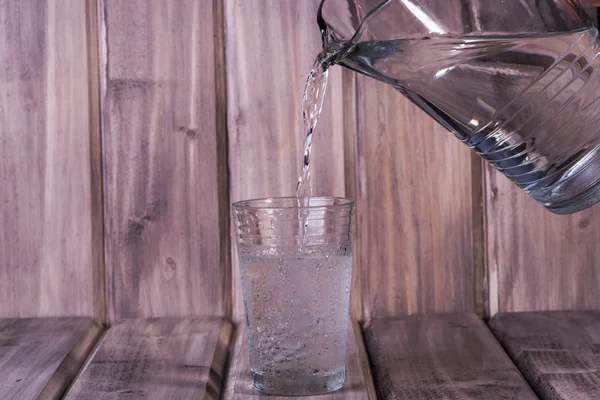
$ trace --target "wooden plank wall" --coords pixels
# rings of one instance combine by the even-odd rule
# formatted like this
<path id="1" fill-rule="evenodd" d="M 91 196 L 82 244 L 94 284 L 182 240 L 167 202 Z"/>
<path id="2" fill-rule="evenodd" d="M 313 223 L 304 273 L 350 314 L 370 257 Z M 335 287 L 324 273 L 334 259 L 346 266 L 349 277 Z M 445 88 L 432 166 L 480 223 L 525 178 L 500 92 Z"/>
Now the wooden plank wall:
<path id="1" fill-rule="evenodd" d="M 87 17 L 86 2 L 74 0 L 19 1 L 1 0 L 0 5 L 0 308 L 0 317 L 103 315 L 103 307 L 101 271 L 102 261 L 101 213 L 94 213 L 92 207 L 102 203 L 96 188 L 101 183 L 98 173 L 99 161 L 97 149 L 92 147 L 99 139 L 97 121 L 88 105 L 93 103 L 94 87 L 88 76 L 95 49 L 88 47 Z"/>
<path id="2" fill-rule="evenodd" d="M 220 110 L 217 104 L 216 77 L 222 66 L 217 64 L 214 36 L 220 28 L 213 2 L 190 0 L 173 2 L 137 0 L 106 0 L 101 2 L 101 39 L 105 40 L 101 73 L 105 199 L 106 243 L 109 311 L 112 320 L 137 317 L 226 315 L 230 296 L 228 255 L 222 246 L 228 247 L 228 222 L 219 216 L 222 208 L 229 209 L 228 199 L 220 197 L 219 185 L 227 185 L 226 177 L 220 175 L 219 163 L 226 163 L 218 136 L 226 133 L 219 129 Z"/>
<path id="3" fill-rule="evenodd" d="M 298 1 L 239 0 L 166 2 L 158 0 L 0 1 L 0 317 L 86 315 L 114 321 L 131 317 L 185 316 L 224 316 L 239 319 L 243 312 L 235 254 L 231 249 L 230 202 L 253 197 L 293 195 L 302 152 L 301 95 L 305 79 L 321 43 L 314 17 L 320 0 Z M 334 66 L 322 119 L 315 134 L 313 174 L 316 195 L 353 196 L 357 202 L 353 315 L 358 318 L 452 311 L 483 311 L 481 287 L 485 286 L 487 314 L 505 311 L 600 307 L 600 279 L 597 273 L 600 206 L 568 217 L 551 215 L 488 166 L 484 172 L 485 223 L 480 210 L 480 165 L 454 138 L 388 86 Z M 480 260 L 485 234 L 486 277 Z M 455 12 L 455 23 L 463 23 L 461 13 Z"/>
<path id="4" fill-rule="evenodd" d="M 375 315 L 399 315 L 418 312 L 471 311 L 475 306 L 472 262 L 470 157 L 467 150 L 392 88 L 364 77 L 340 71 L 341 67 L 333 67 L 323 114 L 315 133 L 313 175 L 315 179 L 315 194 L 352 196 L 356 199 L 357 213 L 355 278 L 353 288 L 353 314 L 363 320 Z M 299 170 L 303 136 L 300 106 L 303 83 L 321 43 L 314 19 L 319 1 L 296 2 L 226 1 L 226 21 L 228 86 L 229 154 L 232 200 L 258 197 L 293 194 Z M 241 316 L 241 289 L 236 265 L 233 265 L 236 316 Z M 269 66 L 261 64 L 269 59 Z"/>
<path id="5" fill-rule="evenodd" d="M 475 305 L 472 229 L 471 167 L 469 151 L 450 134 L 390 86 L 363 76 L 357 76 L 357 132 L 354 136 L 357 162 L 355 172 L 357 211 L 357 242 L 361 284 L 362 318 L 367 320 L 374 316 L 404 315 L 418 313 L 474 311 Z M 444 2 L 449 24 L 462 24 L 461 1 Z"/>
<path id="6" fill-rule="evenodd" d="M 361 274 L 362 318 L 367 319 L 374 316 L 405 315 L 422 312 L 474 311 L 474 289 L 472 264 L 470 158 L 467 150 L 440 126 L 392 88 L 364 77 L 358 77 L 358 111 L 359 117 L 357 141 L 357 227 L 358 264 Z"/>

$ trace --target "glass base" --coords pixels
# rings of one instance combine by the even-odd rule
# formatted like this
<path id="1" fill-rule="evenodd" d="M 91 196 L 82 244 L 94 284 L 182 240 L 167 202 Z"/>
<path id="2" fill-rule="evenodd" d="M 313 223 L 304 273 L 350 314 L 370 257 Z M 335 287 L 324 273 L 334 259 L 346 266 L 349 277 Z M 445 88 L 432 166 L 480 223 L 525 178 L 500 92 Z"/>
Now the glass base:
<path id="1" fill-rule="evenodd" d="M 304 371 L 277 371 L 277 374 L 268 374 L 252 371 L 252 381 L 253 387 L 261 393 L 284 396 L 300 396 L 324 394 L 338 390 L 343 386 L 345 375 L 345 369 L 335 371 L 319 372 L 308 374 Z"/>

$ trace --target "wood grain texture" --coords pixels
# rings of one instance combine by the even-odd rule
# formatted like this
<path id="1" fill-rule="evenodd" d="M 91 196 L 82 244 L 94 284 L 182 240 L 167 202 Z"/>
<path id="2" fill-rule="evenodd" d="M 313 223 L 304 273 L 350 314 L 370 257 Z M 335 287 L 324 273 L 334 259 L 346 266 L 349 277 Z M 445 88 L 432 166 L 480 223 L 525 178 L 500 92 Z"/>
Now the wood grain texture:
<path id="1" fill-rule="evenodd" d="M 225 0 L 229 137 L 229 163 L 231 175 L 231 200 L 236 201 L 250 198 L 294 195 L 301 164 L 304 137 L 301 104 L 304 82 L 321 47 L 319 28 L 315 21 L 319 0 L 300 1 L 292 0 L 273 1 L 265 0 Z M 314 195 L 344 195 L 344 131 L 341 68 L 333 68 L 330 73 L 326 99 L 321 117 L 313 138 L 312 177 Z M 240 277 L 236 261 L 233 266 L 234 286 L 234 315 L 238 320 L 243 314 Z"/>
<path id="2" fill-rule="evenodd" d="M 225 157 L 219 157 L 217 131 L 215 65 L 213 1 L 187 0 L 179 2 L 107 0 L 102 2 L 103 71 L 102 90 L 107 267 L 110 316 L 112 320 L 136 317 L 225 315 L 229 296 L 228 266 L 221 247 L 228 245 L 220 239 L 229 222 L 219 220 L 223 207 L 229 208 L 219 197 L 219 162 L 226 163 Z"/>
<path id="3" fill-rule="evenodd" d="M 555 215 L 546 210 L 528 195 L 490 166 L 486 166 L 486 210 L 487 252 L 491 316 L 497 312 L 563 309 L 583 309 L 600 307 L 600 275 L 596 272 L 600 256 L 600 230 L 595 228 L 600 225 L 600 208 L 596 207 L 568 216 Z"/>
<path id="4" fill-rule="evenodd" d="M 383 400 L 400 399 L 412 400 L 427 399 L 479 399 L 484 400 L 505 399 L 524 400 L 537 398 L 509 358 L 504 352 L 489 330 L 477 316 L 470 314 L 449 314 L 426 316 L 414 316 L 392 319 L 375 319 L 364 327 L 365 340 L 369 354 L 379 398 Z"/>
<path id="5" fill-rule="evenodd" d="M 360 349 L 363 345 L 360 327 L 355 323 L 349 323 L 348 334 L 346 376 L 344 386 L 341 390 L 324 395 L 303 397 L 293 397 L 264 395 L 255 390 L 252 386 L 248 354 L 246 328 L 243 324 L 237 329 L 235 345 L 231 359 L 224 396 L 224 400 L 237 400 L 256 399 L 283 400 L 292 398 L 332 400 L 343 399 L 354 400 L 375 400 L 376 396 L 370 374 L 366 353 Z"/>
<path id="6" fill-rule="evenodd" d="M 123 321 L 111 327 L 82 373 L 64 398 L 82 400 L 93 399 L 136 398 L 153 399 L 219 399 L 223 376 L 227 360 L 227 350 L 232 331 L 231 325 L 224 320 L 210 320 L 167 318 Z"/>
<path id="7" fill-rule="evenodd" d="M 0 320 L 0 398 L 7 400 L 56 399 L 60 398 L 71 383 L 102 331 L 102 327 L 89 318 L 65 317 L 61 318 L 38 318 L 6 319 Z"/>
<path id="8" fill-rule="evenodd" d="M 358 263 L 361 275 L 362 319 L 367 320 L 376 316 L 404 315 L 420 312 L 474 311 L 474 295 L 472 257 L 472 220 L 470 158 L 467 148 L 390 86 L 359 76 L 358 81 L 358 114 L 359 126 L 357 149 L 357 238 L 359 250 Z"/>
<path id="9" fill-rule="evenodd" d="M 378 316 L 394 316 L 425 312 L 473 311 L 475 307 L 472 231 L 472 207 L 471 168 L 469 150 L 438 124 L 397 92 L 394 88 L 361 75 L 357 77 L 357 98 L 358 132 L 356 136 L 356 191 L 358 264 L 361 276 L 362 321 Z M 430 5 L 444 8 L 449 29 L 461 29 L 463 11 L 459 0 Z"/>
<path id="10" fill-rule="evenodd" d="M 61 316 L 91 316 L 99 309 L 94 306 L 93 272 L 94 262 L 92 218 L 93 195 L 92 191 L 90 123 L 86 18 L 86 3 L 78 0 L 56 1 L 15 1 L 0 0 L 0 121 L 0 295 L 0 317 Z"/>
<path id="11" fill-rule="evenodd" d="M 541 399 L 550 400 L 596 399 L 600 397 L 600 311 L 572 311 L 509 313 L 499 313 L 492 320 L 490 325 L 495 335 Z"/>

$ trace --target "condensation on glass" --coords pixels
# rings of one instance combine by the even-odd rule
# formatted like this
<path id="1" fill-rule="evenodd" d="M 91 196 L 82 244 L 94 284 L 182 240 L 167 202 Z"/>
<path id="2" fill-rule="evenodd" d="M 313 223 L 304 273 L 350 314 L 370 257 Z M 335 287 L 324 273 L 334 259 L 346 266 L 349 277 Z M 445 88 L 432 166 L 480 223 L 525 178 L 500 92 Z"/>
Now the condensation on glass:
<path id="1" fill-rule="evenodd" d="M 236 224 L 237 248 L 242 281 L 252 382 L 255 388 L 263 393 L 283 395 L 311 395 L 333 391 L 341 388 L 344 382 L 346 358 L 346 338 L 348 330 L 349 301 L 352 270 L 351 222 L 354 205 L 350 199 L 327 197 L 310 197 L 310 204 L 300 206 L 296 197 L 251 200 L 235 203 L 233 208 Z"/>

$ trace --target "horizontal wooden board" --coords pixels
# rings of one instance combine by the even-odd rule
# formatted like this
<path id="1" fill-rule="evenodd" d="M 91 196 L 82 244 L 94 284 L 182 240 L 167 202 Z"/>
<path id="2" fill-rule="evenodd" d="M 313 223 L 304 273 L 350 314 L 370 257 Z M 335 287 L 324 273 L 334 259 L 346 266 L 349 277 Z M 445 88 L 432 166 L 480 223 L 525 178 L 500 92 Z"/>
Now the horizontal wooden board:
<path id="1" fill-rule="evenodd" d="M 0 398 L 8 400 L 53 399 L 60 398 L 71 383 L 102 332 L 102 326 L 88 318 L 64 317 L 55 318 L 0 319 Z"/>
<path id="2" fill-rule="evenodd" d="M 354 400 L 375 400 L 376 398 L 371 376 L 359 326 L 355 323 L 351 323 L 348 329 L 348 340 L 346 374 L 344 386 L 341 390 L 325 395 L 302 397 L 297 397 L 308 400 L 313 399 L 332 400 L 343 399 Z M 234 351 L 231 359 L 224 396 L 225 400 L 265 399 L 274 400 L 284 400 L 296 397 L 262 395 L 252 387 L 251 374 L 249 363 L 246 329 L 242 324 L 237 331 Z"/>
<path id="3" fill-rule="evenodd" d="M 412 400 L 427 399 L 476 399 L 480 400 L 511 399 L 519 400 L 536 399 L 536 397 L 508 356 L 502 349 L 484 323 L 474 314 L 442 314 L 444 315 L 417 316 L 389 319 L 375 319 L 364 327 L 365 340 L 379 397 L 383 400 L 400 399 Z"/>
<path id="4" fill-rule="evenodd" d="M 541 399 L 548 400 L 600 399 L 600 311 L 594 311 L 569 311 L 502 313 L 496 315 L 489 324 L 495 335 Z"/>
<path id="5" fill-rule="evenodd" d="M 227 360 L 227 351 L 232 330 L 230 323 L 220 319 L 210 320 L 167 318 L 160 319 L 134 320 L 123 321 L 111 327 L 81 374 L 65 398 L 83 400 L 88 399 L 140 398 L 161 400 L 170 399 L 219 399 L 223 376 Z"/>

